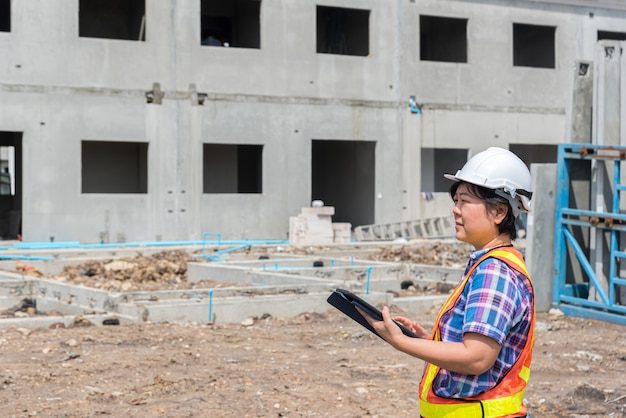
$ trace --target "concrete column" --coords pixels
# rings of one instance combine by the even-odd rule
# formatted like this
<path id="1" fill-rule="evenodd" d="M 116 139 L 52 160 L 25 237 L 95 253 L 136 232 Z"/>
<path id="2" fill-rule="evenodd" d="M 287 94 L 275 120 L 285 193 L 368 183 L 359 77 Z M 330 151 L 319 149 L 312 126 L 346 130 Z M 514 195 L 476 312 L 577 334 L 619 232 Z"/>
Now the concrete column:
<path id="1" fill-rule="evenodd" d="M 532 212 L 528 215 L 527 226 L 527 245 L 525 257 L 527 265 L 533 284 L 535 295 L 535 307 L 538 312 L 548 311 L 551 307 L 552 295 L 552 287 L 554 271 L 554 236 L 556 203 L 555 199 L 557 184 L 557 164 L 531 164 L 531 175 L 533 179 L 533 187 Z"/>
<path id="2" fill-rule="evenodd" d="M 422 123 L 422 113 L 414 113 L 407 107 L 402 113 L 403 123 L 402 137 L 403 142 L 402 146 L 403 150 L 402 155 L 402 174 L 403 178 L 402 197 L 402 220 L 414 220 L 421 218 L 421 199 L 420 195 L 421 185 L 421 149 L 422 137 L 421 133 Z"/>
<path id="3" fill-rule="evenodd" d="M 575 63 L 573 79 L 573 94 L 569 118 L 569 129 L 566 131 L 568 136 L 567 143 L 592 143 L 592 137 L 593 85 L 594 78 L 593 63 L 586 61 L 579 61 Z"/>
<path id="4" fill-rule="evenodd" d="M 161 104 L 154 103 L 146 104 L 146 111 L 145 115 L 146 121 L 146 138 L 149 143 L 148 153 L 149 157 L 148 171 L 149 171 L 148 193 L 151 198 L 150 231 L 145 234 L 148 238 L 151 234 L 156 241 L 177 237 L 179 204 L 178 202 L 177 167 L 179 138 L 176 124 L 177 110 L 175 101 L 164 99 Z"/>
<path id="5" fill-rule="evenodd" d="M 594 143 L 605 145 L 619 145 L 621 140 L 620 124 L 621 104 L 621 69 L 622 43 L 617 41 L 599 41 L 596 51 L 596 63 L 597 67 L 596 82 L 597 89 L 594 104 L 595 112 Z M 612 208 L 613 180 L 613 161 L 592 162 L 592 171 L 593 179 L 591 183 L 592 191 L 591 196 L 592 202 L 591 209 L 601 212 L 610 212 Z M 596 276 L 607 291 L 610 261 L 610 244 L 608 235 L 601 229 L 596 229 L 591 238 L 591 251 L 590 262 L 594 267 Z"/>
<path id="6" fill-rule="evenodd" d="M 597 67 L 596 82 L 597 88 L 596 92 L 595 115 L 596 126 L 595 133 L 594 142 L 603 145 L 618 145 L 620 142 L 620 116 L 621 112 L 620 103 L 620 98 L 621 50 L 621 42 L 613 41 L 599 41 L 596 53 L 596 63 Z"/>

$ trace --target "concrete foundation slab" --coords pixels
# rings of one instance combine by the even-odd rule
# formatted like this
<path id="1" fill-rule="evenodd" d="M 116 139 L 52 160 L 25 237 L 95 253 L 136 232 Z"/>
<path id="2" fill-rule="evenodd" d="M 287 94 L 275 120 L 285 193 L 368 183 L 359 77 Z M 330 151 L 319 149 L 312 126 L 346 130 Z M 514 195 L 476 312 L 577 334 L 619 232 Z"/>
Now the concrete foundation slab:
<path id="1" fill-rule="evenodd" d="M 402 281 L 411 280 L 418 288 L 456 282 L 462 273 L 461 269 L 373 261 L 346 257 L 339 248 L 336 256 L 322 257 L 318 255 L 270 254 L 259 259 L 258 254 L 247 256 L 243 253 L 224 253 L 219 261 L 208 261 L 206 255 L 197 256 L 198 262 L 187 262 L 187 280 L 193 284 L 209 280 L 222 283 L 220 287 L 171 290 L 111 292 L 44 277 L 36 277 L 28 274 L 8 271 L 0 273 L 0 310 L 10 310 L 26 300 L 33 301 L 40 316 L 0 319 L 0 327 L 28 327 L 49 326 L 56 323 L 71 324 L 71 319 L 79 316 L 87 318 L 96 325 L 101 325 L 105 319 L 117 318 L 120 323 L 163 322 L 240 322 L 250 317 L 275 316 L 292 316 L 307 312 L 323 312 L 333 308 L 325 301 L 332 291 L 339 286 L 360 294 L 375 305 L 395 305 L 406 311 L 423 311 L 442 303 L 446 296 L 420 296 L 408 298 L 399 297 Z M 47 275 L 53 275 L 67 265 L 76 265 L 87 260 L 129 257 L 133 252 L 108 249 L 100 251 L 66 251 L 63 255 L 40 252 L 41 260 L 28 260 L 29 267 L 35 266 Z M 8 268 L 16 260 L 3 260 L 4 267 Z"/>

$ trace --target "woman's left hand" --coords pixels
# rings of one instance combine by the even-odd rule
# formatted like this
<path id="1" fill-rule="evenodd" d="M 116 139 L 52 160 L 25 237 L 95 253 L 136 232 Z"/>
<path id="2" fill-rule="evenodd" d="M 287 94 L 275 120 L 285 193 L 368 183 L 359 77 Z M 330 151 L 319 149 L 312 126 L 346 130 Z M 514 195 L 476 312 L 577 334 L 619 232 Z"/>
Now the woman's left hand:
<path id="1" fill-rule="evenodd" d="M 357 310 L 382 338 L 390 344 L 395 347 L 398 340 L 403 338 L 404 336 L 399 326 L 392 320 L 389 309 L 386 305 L 382 309 L 383 320 L 379 321 L 375 319 L 362 310 L 356 307 Z"/>

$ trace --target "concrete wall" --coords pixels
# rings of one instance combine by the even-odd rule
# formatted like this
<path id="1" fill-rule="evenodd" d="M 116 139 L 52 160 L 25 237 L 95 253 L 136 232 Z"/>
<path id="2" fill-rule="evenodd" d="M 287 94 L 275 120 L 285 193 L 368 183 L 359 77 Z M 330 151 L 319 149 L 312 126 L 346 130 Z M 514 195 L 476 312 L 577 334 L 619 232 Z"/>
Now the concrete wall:
<path id="1" fill-rule="evenodd" d="M 69 240 L 82 242 L 199 239 L 203 232 L 220 232 L 225 239 L 287 238 L 289 218 L 311 201 L 311 140 L 377 141 L 373 203 L 376 223 L 394 222 L 450 210 L 447 198 L 426 202 L 421 195 L 420 147 L 465 148 L 477 152 L 491 145 L 526 144 L 557 144 L 565 141 L 566 109 L 571 96 L 572 62 L 592 59 L 597 29 L 621 31 L 626 21 L 624 8 L 603 9 L 535 1 L 401 0 L 326 0 L 322 5 L 370 10 L 369 32 L 370 53 L 367 57 L 318 54 L 315 47 L 316 2 L 297 0 L 263 1 L 260 15 L 261 49 L 201 47 L 200 42 L 200 1 L 146 1 L 146 42 L 78 37 L 78 1 L 32 0 L 12 2 L 11 31 L 0 33 L 0 131 L 22 132 L 22 235 L 26 241 Z M 135 194 L 81 194 L 81 140 L 148 142 L 148 192 Z M 202 147 L 204 143 L 263 144 L 263 193 L 252 194 L 202 194 Z M 419 15 L 468 18 L 468 62 L 463 64 L 419 61 Z M 556 69 L 512 67 L 511 37 L 513 22 L 556 26 Z M 161 104 L 147 103 L 145 95 L 156 83 L 164 94 Z M 412 113 L 407 106 L 410 95 L 414 95 L 422 113 Z M 197 92 L 208 94 L 203 105 L 199 105 Z"/>

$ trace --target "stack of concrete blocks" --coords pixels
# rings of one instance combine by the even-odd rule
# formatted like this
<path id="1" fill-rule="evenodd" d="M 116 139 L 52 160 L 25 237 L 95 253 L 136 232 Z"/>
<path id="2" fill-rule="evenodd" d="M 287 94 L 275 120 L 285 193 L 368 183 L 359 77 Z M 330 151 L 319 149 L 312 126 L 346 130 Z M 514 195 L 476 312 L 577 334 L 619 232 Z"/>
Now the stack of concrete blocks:
<path id="1" fill-rule="evenodd" d="M 324 245 L 336 243 L 340 244 L 349 243 L 351 238 L 351 223 L 332 223 L 331 219 L 335 212 L 334 206 L 322 206 L 320 207 L 304 207 L 299 215 L 295 217 L 290 217 L 290 221 L 289 240 L 291 245 Z"/>
<path id="2" fill-rule="evenodd" d="M 332 223 L 333 233 L 333 242 L 337 244 L 345 244 L 350 243 L 351 239 L 351 223 Z"/>

